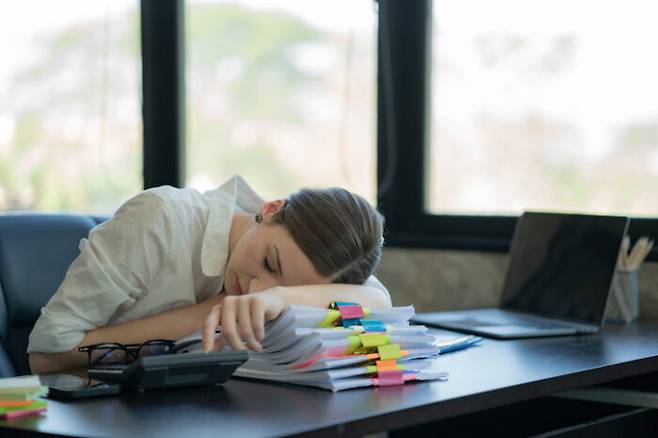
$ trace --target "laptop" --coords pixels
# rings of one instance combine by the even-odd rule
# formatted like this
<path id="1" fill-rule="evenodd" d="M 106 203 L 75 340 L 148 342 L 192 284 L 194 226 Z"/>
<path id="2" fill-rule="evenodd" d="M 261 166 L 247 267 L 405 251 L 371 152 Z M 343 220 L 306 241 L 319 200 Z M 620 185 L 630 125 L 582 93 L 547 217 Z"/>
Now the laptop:
<path id="1" fill-rule="evenodd" d="M 422 313 L 415 316 L 412 321 L 422 324 L 494 338 L 503 339 L 584 334 L 597 332 L 602 324 L 618 255 L 629 221 L 628 217 L 537 212 L 525 212 L 519 219 L 515 228 L 501 301 L 498 308 Z"/>

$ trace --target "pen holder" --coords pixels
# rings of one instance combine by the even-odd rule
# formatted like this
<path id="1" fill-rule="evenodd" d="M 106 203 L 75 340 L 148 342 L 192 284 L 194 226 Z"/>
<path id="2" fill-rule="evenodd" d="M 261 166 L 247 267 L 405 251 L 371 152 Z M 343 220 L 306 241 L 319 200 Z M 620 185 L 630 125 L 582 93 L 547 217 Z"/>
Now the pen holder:
<path id="1" fill-rule="evenodd" d="M 629 323 L 638 318 L 639 314 L 639 289 L 638 276 L 639 270 L 616 269 L 612 283 L 612 288 L 608 304 L 606 316 L 606 321 L 618 323 Z"/>

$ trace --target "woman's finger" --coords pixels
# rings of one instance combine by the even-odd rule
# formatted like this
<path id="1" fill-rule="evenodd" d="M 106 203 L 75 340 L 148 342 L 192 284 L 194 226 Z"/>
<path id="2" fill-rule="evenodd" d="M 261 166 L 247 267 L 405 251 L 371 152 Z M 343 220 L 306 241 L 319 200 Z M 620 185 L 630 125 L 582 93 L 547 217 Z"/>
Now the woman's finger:
<path id="1" fill-rule="evenodd" d="M 215 337 L 213 350 L 216 351 L 220 351 L 226 346 L 226 342 L 223 336 L 221 335 L 219 335 L 216 339 Z"/>
<path id="2" fill-rule="evenodd" d="M 260 299 L 256 298 L 252 300 L 252 305 L 250 306 L 251 314 L 251 323 L 256 340 L 260 343 L 262 343 L 264 336 L 265 312 L 265 303 Z"/>
<path id="3" fill-rule="evenodd" d="M 242 299 L 237 302 L 238 307 L 237 311 L 238 317 L 238 324 L 241 338 L 247 345 L 247 347 L 254 351 L 261 351 L 262 347 L 258 342 L 255 337 L 252 325 L 250 310 L 253 300 Z"/>
<path id="4" fill-rule="evenodd" d="M 220 324 L 220 319 L 221 305 L 218 304 L 212 307 L 211 311 L 207 317 L 204 324 L 203 341 L 203 348 L 206 353 L 213 350 L 214 337 L 215 329 Z"/>
<path id="5" fill-rule="evenodd" d="M 231 297 L 226 297 L 223 302 L 221 315 L 222 327 L 222 333 L 228 345 L 235 350 L 244 350 L 245 347 L 237 331 L 236 318 L 237 320 L 236 309 L 236 300 Z"/>

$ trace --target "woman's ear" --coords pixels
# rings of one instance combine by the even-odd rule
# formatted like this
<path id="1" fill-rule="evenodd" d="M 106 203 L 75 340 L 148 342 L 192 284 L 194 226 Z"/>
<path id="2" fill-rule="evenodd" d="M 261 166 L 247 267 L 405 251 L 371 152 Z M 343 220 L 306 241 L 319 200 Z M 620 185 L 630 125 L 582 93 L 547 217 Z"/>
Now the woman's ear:
<path id="1" fill-rule="evenodd" d="M 259 211 L 260 214 L 264 223 L 270 223 L 273 216 L 285 206 L 286 201 L 282 199 L 278 199 L 276 200 L 267 202 L 263 205 Z"/>

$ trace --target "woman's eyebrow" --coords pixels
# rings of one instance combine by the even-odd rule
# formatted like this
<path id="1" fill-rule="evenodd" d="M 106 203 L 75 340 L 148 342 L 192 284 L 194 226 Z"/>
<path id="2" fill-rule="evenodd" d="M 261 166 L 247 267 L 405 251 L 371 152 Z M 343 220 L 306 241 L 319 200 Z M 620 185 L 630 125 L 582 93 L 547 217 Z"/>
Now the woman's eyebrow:
<path id="1" fill-rule="evenodd" d="M 277 247 L 273 244 L 272 246 L 274 249 L 276 256 L 276 260 L 278 269 L 281 276 L 283 276 L 283 272 L 280 259 L 279 251 Z"/>

